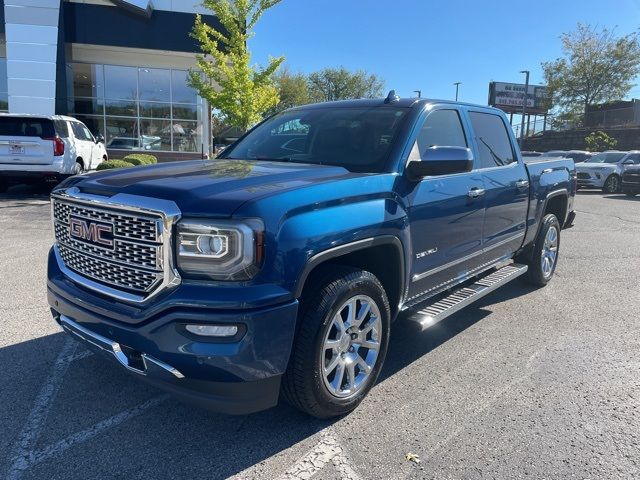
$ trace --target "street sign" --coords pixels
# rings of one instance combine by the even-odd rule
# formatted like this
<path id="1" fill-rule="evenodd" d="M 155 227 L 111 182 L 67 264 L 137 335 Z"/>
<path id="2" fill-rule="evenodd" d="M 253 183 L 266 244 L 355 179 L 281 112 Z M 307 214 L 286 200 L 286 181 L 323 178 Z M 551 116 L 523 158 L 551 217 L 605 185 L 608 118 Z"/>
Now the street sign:
<path id="1" fill-rule="evenodd" d="M 523 94 L 525 89 L 525 85 L 521 84 L 501 82 L 491 82 L 489 86 L 489 105 L 499 108 L 508 113 L 521 113 L 523 105 Z M 526 112 L 529 114 L 546 114 L 549 108 L 548 95 L 548 90 L 546 86 L 541 86 L 529 85 L 527 96 L 527 105 Z"/>

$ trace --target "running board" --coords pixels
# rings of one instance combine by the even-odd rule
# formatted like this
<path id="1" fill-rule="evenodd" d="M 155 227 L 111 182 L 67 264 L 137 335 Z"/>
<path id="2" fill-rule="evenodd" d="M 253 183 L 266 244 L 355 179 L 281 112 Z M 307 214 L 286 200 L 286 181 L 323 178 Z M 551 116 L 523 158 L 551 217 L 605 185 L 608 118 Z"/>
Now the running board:
<path id="1" fill-rule="evenodd" d="M 512 264 L 505 266 L 467 286 L 454 291 L 447 296 L 423 308 L 414 308 L 408 319 L 419 324 L 424 330 L 450 316 L 502 286 L 527 272 L 528 268 L 526 265 Z"/>

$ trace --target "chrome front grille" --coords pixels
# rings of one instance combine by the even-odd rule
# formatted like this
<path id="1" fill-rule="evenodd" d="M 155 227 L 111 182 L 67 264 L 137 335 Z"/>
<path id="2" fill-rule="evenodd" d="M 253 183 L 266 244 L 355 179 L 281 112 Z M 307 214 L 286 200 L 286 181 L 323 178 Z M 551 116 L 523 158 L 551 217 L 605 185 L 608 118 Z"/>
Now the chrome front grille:
<path id="1" fill-rule="evenodd" d="M 64 245 L 59 245 L 60 254 L 66 266 L 79 273 L 92 279 L 124 289 L 145 292 L 152 288 L 162 277 L 162 272 L 152 272 L 129 267 L 92 257 L 67 247 Z"/>
<path id="2" fill-rule="evenodd" d="M 121 204 L 110 199 L 83 195 L 74 189 L 71 195 L 53 194 L 52 199 L 52 210 L 58 260 L 68 270 L 67 275 L 92 288 L 114 296 L 133 301 L 143 301 L 164 287 L 177 284 L 179 279 L 170 254 L 172 223 L 180 217 L 174 202 L 156 201 L 160 205 L 166 206 L 167 210 L 130 205 L 132 198 L 140 199 L 136 203 L 146 203 L 153 201 L 142 197 L 122 196 L 126 201 Z M 101 225 L 108 225 L 112 236 L 112 248 L 71 233 L 70 222 L 71 217 L 81 220 L 90 226 L 97 222 Z"/>

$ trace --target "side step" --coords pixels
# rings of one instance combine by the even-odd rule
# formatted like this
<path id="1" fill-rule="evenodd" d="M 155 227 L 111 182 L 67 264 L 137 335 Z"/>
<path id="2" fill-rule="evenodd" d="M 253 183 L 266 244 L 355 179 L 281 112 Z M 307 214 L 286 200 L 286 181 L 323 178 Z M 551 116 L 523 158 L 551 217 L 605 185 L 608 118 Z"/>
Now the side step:
<path id="1" fill-rule="evenodd" d="M 527 265 L 513 264 L 505 266 L 467 286 L 454 291 L 447 296 L 423 308 L 414 308 L 408 318 L 410 320 L 420 324 L 423 330 L 439 322 L 448 317 L 507 283 L 522 275 L 528 271 Z"/>

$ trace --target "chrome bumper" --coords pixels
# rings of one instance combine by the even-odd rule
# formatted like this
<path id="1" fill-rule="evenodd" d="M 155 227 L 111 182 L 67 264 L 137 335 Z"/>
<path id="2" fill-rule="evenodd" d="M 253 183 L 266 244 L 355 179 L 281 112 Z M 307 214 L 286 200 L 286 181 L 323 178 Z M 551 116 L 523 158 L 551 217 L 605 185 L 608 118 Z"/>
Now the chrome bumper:
<path id="1" fill-rule="evenodd" d="M 60 315 L 59 322 L 63 329 L 90 349 L 95 352 L 99 353 L 116 360 L 128 370 L 137 374 L 160 380 L 174 379 L 183 379 L 184 375 L 175 368 L 145 353 L 139 353 L 139 358 L 132 358 L 131 354 L 127 355 L 120 344 L 93 332 L 83 327 L 64 315 Z"/>

